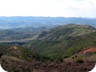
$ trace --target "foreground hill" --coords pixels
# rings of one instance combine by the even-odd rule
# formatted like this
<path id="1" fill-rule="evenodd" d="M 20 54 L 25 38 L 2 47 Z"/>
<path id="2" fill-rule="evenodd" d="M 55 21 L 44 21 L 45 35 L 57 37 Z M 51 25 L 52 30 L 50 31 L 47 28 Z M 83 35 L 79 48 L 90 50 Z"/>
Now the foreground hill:
<path id="1" fill-rule="evenodd" d="M 52 29 L 49 31 L 45 31 L 41 33 L 38 37 L 38 39 L 31 42 L 27 44 L 27 47 L 31 49 L 33 52 L 34 53 L 35 53 L 40 56 L 46 59 L 53 60 L 61 60 L 65 58 L 66 57 L 73 56 L 71 55 L 78 54 L 81 50 L 91 47 L 95 47 L 96 45 L 96 29 L 93 27 L 86 25 L 81 25 L 69 24 L 71 25 L 66 25 L 62 26 Z"/>

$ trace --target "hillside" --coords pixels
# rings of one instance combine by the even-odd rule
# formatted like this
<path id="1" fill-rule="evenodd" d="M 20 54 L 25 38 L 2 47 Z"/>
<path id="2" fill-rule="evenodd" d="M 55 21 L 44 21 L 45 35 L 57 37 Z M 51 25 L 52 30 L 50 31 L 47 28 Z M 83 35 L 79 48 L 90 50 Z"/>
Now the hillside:
<path id="1" fill-rule="evenodd" d="M 96 30 L 94 27 L 87 25 L 67 24 L 69 25 L 64 25 L 57 27 L 49 29 L 45 29 L 41 31 L 40 32 L 36 38 L 30 41 L 28 41 L 24 44 L 23 45 L 19 44 L 20 45 L 15 44 L 11 44 L 8 42 L 9 44 L 4 43 L 1 45 L 0 46 L 0 62 L 3 68 L 8 71 L 11 72 L 65 72 L 63 71 L 70 72 L 87 72 L 92 69 L 95 65 L 96 61 Z M 31 28 L 29 28 L 25 30 L 25 28 L 23 29 L 13 29 L 13 31 L 20 32 L 24 32 L 22 31 L 29 33 L 33 30 L 35 33 L 34 29 L 28 31 L 31 31 L 29 32 L 26 31 Z M 8 34 L 10 35 L 10 32 L 8 31 L 9 32 Z M 37 28 L 36 31 L 38 30 Z"/>
<path id="2" fill-rule="evenodd" d="M 91 26 L 87 25 L 81 25 L 71 24 L 69 25 L 63 25 L 56 28 L 51 29 L 53 30 L 47 31 L 46 32 L 46 33 L 44 37 L 41 35 L 44 35 L 44 32 L 41 33 L 39 37 L 41 36 L 42 37 L 38 39 L 40 40 L 43 39 L 46 40 L 44 39 L 48 40 L 46 39 L 51 40 L 61 40 L 65 38 L 66 40 L 66 37 L 74 37 L 83 35 L 88 34 L 89 34 L 95 31 L 95 28 Z"/>
<path id="3" fill-rule="evenodd" d="M 24 42 L 29 41 L 35 39 L 38 35 L 40 33 L 48 29 L 49 28 L 44 27 L 40 27 L 36 28 L 32 27 L 25 27 L 23 28 L 14 28 L 10 29 L 0 30 L 0 43 L 5 42 Z"/>
<path id="4" fill-rule="evenodd" d="M 21 59 L 28 61 L 32 59 L 32 51 L 29 50 L 29 49 L 21 47 L 22 46 L 9 45 L 0 45 L 0 57 L 2 57 L 4 55 L 11 56 Z"/>
<path id="5" fill-rule="evenodd" d="M 82 50 L 86 48 L 93 47 L 95 47 L 96 45 L 96 29 L 93 27 L 86 25 L 81 25 L 69 24 L 71 25 L 66 25 L 62 26 L 52 29 L 49 31 L 42 32 L 38 37 L 38 39 L 28 43 L 27 46 L 29 48 L 34 52 L 32 53 L 35 53 L 40 56 L 50 60 L 57 60 L 64 59 L 66 57 L 73 56 L 71 55 L 77 54 Z"/>

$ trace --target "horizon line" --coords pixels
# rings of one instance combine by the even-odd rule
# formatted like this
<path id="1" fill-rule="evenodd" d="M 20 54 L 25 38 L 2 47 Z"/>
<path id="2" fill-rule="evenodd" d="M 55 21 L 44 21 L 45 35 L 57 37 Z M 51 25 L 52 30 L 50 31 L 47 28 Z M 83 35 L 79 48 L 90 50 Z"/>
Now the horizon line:
<path id="1" fill-rule="evenodd" d="M 96 17 L 74 17 L 76 16 L 72 17 L 71 16 L 69 17 L 59 16 L 53 17 L 55 16 L 17 16 L 13 15 L 15 16 L 0 16 L 1 17 L 40 17 L 49 18 L 47 17 L 52 18 L 96 18 Z"/>

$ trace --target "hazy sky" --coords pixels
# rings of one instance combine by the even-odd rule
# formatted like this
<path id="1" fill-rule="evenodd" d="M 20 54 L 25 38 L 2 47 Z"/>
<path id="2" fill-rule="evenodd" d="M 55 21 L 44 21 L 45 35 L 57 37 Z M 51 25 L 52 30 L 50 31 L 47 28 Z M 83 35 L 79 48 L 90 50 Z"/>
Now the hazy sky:
<path id="1" fill-rule="evenodd" d="M 68 17 L 96 17 L 96 0 L 0 0 L 0 16 L 50 16 L 55 17 L 59 16 Z"/>

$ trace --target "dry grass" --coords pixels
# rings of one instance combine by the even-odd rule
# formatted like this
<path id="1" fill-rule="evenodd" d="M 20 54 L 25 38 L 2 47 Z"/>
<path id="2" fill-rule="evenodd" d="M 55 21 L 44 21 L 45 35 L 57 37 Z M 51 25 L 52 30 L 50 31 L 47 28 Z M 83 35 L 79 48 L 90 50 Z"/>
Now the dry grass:
<path id="1" fill-rule="evenodd" d="M 87 60 L 81 63 L 77 62 L 45 62 L 35 61 L 35 60 L 31 62 L 20 61 L 22 60 L 19 61 L 19 59 L 14 60 L 15 58 L 13 59 L 12 60 L 12 56 L 10 60 L 10 58 L 6 58 L 6 60 L 3 60 L 1 64 L 2 64 L 2 67 L 6 70 L 10 72 L 88 72 L 88 71 L 93 69 L 91 68 L 94 68 L 96 61 L 91 61 Z"/>

